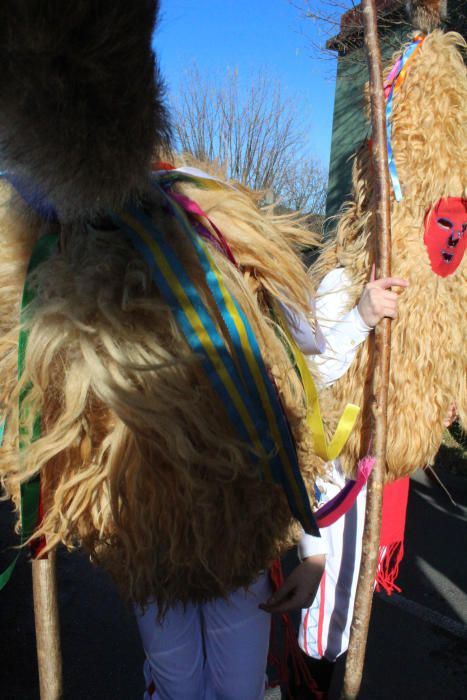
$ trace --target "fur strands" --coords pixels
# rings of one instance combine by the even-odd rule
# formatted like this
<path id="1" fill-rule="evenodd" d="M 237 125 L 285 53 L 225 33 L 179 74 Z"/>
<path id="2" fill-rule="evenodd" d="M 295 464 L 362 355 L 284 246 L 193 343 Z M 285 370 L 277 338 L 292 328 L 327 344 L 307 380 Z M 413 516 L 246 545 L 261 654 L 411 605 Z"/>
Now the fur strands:
<path id="1" fill-rule="evenodd" d="M 46 536 L 48 549 L 61 542 L 70 547 L 81 545 L 112 574 L 124 596 L 143 605 L 150 598 L 156 599 L 162 611 L 171 603 L 207 600 L 249 583 L 293 541 L 295 527 L 280 487 L 260 480 L 243 446 L 233 432 L 222 404 L 211 388 L 197 358 L 191 354 L 171 314 L 153 286 L 147 268 L 119 233 L 79 223 L 62 227 L 63 248 L 60 254 L 41 266 L 36 279 L 38 294 L 30 327 L 25 381 L 32 380 L 31 403 L 42 413 L 43 436 L 18 459 L 16 430 L 8 430 L 0 459 L 0 470 L 7 493 L 16 494 L 21 481 L 40 471 L 46 500 L 45 515 L 40 532 Z M 270 371 L 274 375 L 298 448 L 301 467 L 310 490 L 322 465 L 314 457 L 306 423 L 303 392 L 267 312 L 264 302 L 269 291 L 304 311 L 311 284 L 294 249 L 308 235 L 299 222 L 269 212 L 262 216 L 248 193 L 227 188 L 213 192 L 184 190 L 196 198 L 228 240 L 242 273 L 212 249 L 225 282 L 250 319 Z M 2 387 L 1 405 L 13 427 L 20 387 L 15 383 L 18 315 L 10 314 L 10 324 L 0 341 L 0 369 L 7 382 Z M 156 198 L 146 206 L 193 273 L 208 304 L 213 306 L 201 272 L 189 258 L 182 233 Z M 0 234 L 18 270 L 24 258 L 24 242 L 7 226 Z M 3 305 L 18 308 L 19 284 L 1 289 Z M 0 272 L 8 280 L 9 270 L 2 261 Z M 223 535 L 223 546 L 219 548 L 218 533 Z M 272 258 L 278 262 L 270 276 Z"/>
<path id="2" fill-rule="evenodd" d="M 467 75 L 461 52 L 466 42 L 457 34 L 436 30 L 427 37 L 394 102 L 392 141 L 396 165 L 403 192 L 402 202 L 392 201 L 392 275 L 408 279 L 411 286 L 400 295 L 398 318 L 392 324 L 392 351 L 388 414 L 388 480 L 396 479 L 432 462 L 441 441 L 444 418 L 452 401 L 456 402 L 461 422 L 465 427 L 467 420 L 467 364 L 465 350 L 465 310 L 467 306 L 467 262 L 466 255 L 455 273 L 444 278 L 433 273 L 423 239 L 425 214 L 440 198 L 467 196 Z M 316 283 L 329 270 L 338 265 L 346 267 L 353 283 L 352 304 L 357 301 L 369 276 L 374 257 L 373 225 L 371 212 L 372 182 L 368 147 L 364 145 L 355 158 L 353 173 L 353 197 L 338 225 L 336 237 L 323 252 L 313 271 Z M 371 364 L 373 346 L 371 337 L 361 348 L 347 375 L 326 391 L 322 407 L 324 416 L 335 416 L 350 399 L 361 406 L 364 422 L 360 419 L 344 451 L 343 460 L 347 472 L 351 474 L 359 458 L 367 454 L 370 442 Z M 331 428 L 337 423 L 333 417 Z"/>
<path id="3" fill-rule="evenodd" d="M 147 187 L 147 175 L 153 154 L 168 144 L 170 130 L 164 104 L 164 89 L 151 48 L 151 37 L 159 3 L 155 0 L 99 0 L 95 2 L 84 0 L 6 0 L 0 4 L 0 156 L 2 168 L 14 174 L 24 190 L 31 190 L 47 199 L 57 209 L 60 220 L 73 220 L 112 208 L 117 209 L 130 199 L 140 197 Z"/>
<path id="4" fill-rule="evenodd" d="M 406 0 L 406 7 L 408 15 L 415 30 L 427 34 L 435 29 L 440 27 L 442 21 L 446 19 L 447 9 L 447 0 Z"/>

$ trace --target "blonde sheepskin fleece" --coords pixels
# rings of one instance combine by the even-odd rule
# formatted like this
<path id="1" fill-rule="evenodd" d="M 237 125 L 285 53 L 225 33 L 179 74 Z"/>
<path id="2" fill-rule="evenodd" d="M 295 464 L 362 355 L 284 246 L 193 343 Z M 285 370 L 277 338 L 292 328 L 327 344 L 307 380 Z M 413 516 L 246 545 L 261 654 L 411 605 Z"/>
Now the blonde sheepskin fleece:
<path id="1" fill-rule="evenodd" d="M 391 370 L 388 413 L 387 479 L 391 480 L 409 474 L 432 462 L 441 442 L 444 418 L 452 401 L 456 402 L 461 422 L 467 424 L 467 365 L 466 361 L 467 255 L 453 275 L 442 278 L 431 270 L 428 254 L 423 241 L 425 213 L 443 197 L 467 197 L 467 75 L 461 52 L 466 43 L 460 35 L 436 30 L 426 38 L 394 101 L 393 132 L 392 141 L 396 165 L 403 192 L 402 202 L 392 201 L 392 275 L 408 279 L 411 286 L 400 295 L 398 319 L 392 323 Z M 350 306 L 357 301 L 369 276 L 374 257 L 374 228 L 371 214 L 372 178 L 368 147 L 364 146 L 356 157 L 353 172 L 353 198 L 340 219 L 335 240 L 329 243 L 312 271 L 315 284 L 333 267 L 342 266 L 346 268 L 353 283 Z M 324 394 L 321 407 L 332 431 L 346 401 L 351 401 L 361 405 L 363 415 L 352 435 L 342 457 L 346 472 L 352 473 L 358 458 L 366 454 L 369 447 L 373 337 L 360 348 L 356 361 L 347 374 Z"/>
<path id="2" fill-rule="evenodd" d="M 39 267 L 34 282 L 37 293 L 30 320 L 25 373 L 20 387 L 16 381 L 20 300 L 27 264 L 35 240 L 43 232 L 39 221 L 25 218 L 13 192 L 4 184 L 1 189 L 0 232 L 0 336 L 1 409 L 8 426 L 0 459 L 0 471 L 6 492 L 17 500 L 19 485 L 37 473 L 41 473 L 46 514 L 39 533 L 46 536 L 48 550 L 62 542 L 68 547 L 82 546 L 112 574 L 125 597 L 143 605 L 153 598 L 163 611 L 174 602 L 205 601 L 251 583 L 293 540 L 296 528 L 281 488 L 259 478 L 244 445 L 238 439 L 197 358 L 190 351 L 170 311 L 152 283 L 148 269 L 118 230 L 74 224 L 58 227 L 62 251 Z M 305 419 L 305 403 L 302 388 L 268 313 L 267 300 L 272 295 L 307 314 L 311 283 L 297 253 L 301 246 L 317 243 L 298 217 L 276 216 L 272 209 L 259 211 L 256 197 L 241 188 L 226 187 L 212 192 L 185 185 L 177 187 L 198 202 L 223 233 L 241 267 L 239 271 L 212 247 L 211 251 L 227 285 L 249 318 L 269 371 L 274 376 L 297 446 L 301 469 L 313 500 L 313 485 L 320 466 L 313 456 L 312 443 Z M 197 263 L 178 226 L 156 193 L 148 194 L 146 208 L 189 269 L 223 336 L 224 328 Z M 26 382 L 32 383 L 27 424 L 31 425 L 36 410 L 42 413 L 42 437 L 19 455 L 17 407 L 19 392 Z"/>

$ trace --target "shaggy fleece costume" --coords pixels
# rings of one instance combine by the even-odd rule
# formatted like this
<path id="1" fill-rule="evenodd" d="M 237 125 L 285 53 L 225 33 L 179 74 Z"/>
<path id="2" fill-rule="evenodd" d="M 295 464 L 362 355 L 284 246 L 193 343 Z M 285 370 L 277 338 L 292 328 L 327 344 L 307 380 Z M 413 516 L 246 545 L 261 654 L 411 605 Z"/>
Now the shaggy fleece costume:
<path id="1" fill-rule="evenodd" d="M 45 512 L 37 534 L 45 536 L 47 550 L 62 542 L 68 547 L 82 546 L 112 574 L 124 596 L 142 605 L 152 598 L 163 612 L 170 604 L 210 600 L 252 583 L 289 544 L 295 524 L 280 486 L 260 479 L 246 446 L 239 439 L 197 356 L 191 352 L 170 310 L 153 283 L 149 269 L 108 216 L 108 211 L 136 200 L 169 241 L 193 279 L 223 338 L 227 335 L 202 270 L 163 195 L 149 184 L 150 161 L 166 153 L 169 128 L 162 100 L 160 78 L 154 72 L 150 40 L 157 4 L 148 0 L 64 3 L 14 0 L 0 5 L 0 157 L 10 179 L 1 185 L 0 236 L 0 342 L 1 410 L 7 426 L 0 462 L 3 487 L 18 501 L 18 486 L 40 472 Z M 221 230 L 237 262 L 236 267 L 213 245 L 210 251 L 226 285 L 250 321 L 268 369 L 273 376 L 295 441 L 301 469 L 313 498 L 313 483 L 320 468 L 313 462 L 312 443 L 306 422 L 304 392 L 269 314 L 268 303 L 272 297 L 307 315 L 311 286 L 296 250 L 313 242 L 300 220 L 259 210 L 254 196 L 241 188 L 227 187 L 209 192 L 186 184 L 173 187 L 196 200 Z M 33 280 L 36 295 L 31 309 L 24 376 L 17 382 L 18 335 L 21 294 L 31 250 L 38 239 L 49 230 L 59 232 L 60 250 L 36 269 Z M 30 428 L 36 413 L 41 413 L 42 436 L 19 454 L 18 397 L 29 381 L 28 412 L 21 429 Z"/>
<path id="2" fill-rule="evenodd" d="M 465 256 L 453 274 L 441 277 L 431 269 L 429 256 L 424 243 L 424 216 L 443 198 L 454 197 L 465 198 L 467 194 L 467 76 L 461 52 L 466 43 L 460 35 L 435 30 L 426 38 L 408 70 L 393 105 L 392 142 L 395 162 L 403 194 L 401 202 L 392 201 L 392 275 L 410 280 L 410 287 L 400 296 L 397 319 L 392 323 L 392 348 L 388 411 L 387 479 L 391 480 L 408 474 L 432 462 L 441 441 L 444 417 L 454 399 L 462 425 L 467 422 L 467 368 L 465 350 L 465 310 L 467 306 L 467 261 Z M 353 285 L 348 306 L 355 305 L 369 276 L 374 259 L 374 225 L 372 219 L 372 177 L 369 148 L 366 143 L 355 158 L 353 173 L 353 199 L 339 220 L 336 236 L 322 253 L 312 272 L 316 283 L 330 270 L 340 266 L 345 268 Z M 351 475 L 358 460 L 370 450 L 370 418 L 373 342 L 371 336 L 362 347 L 347 375 L 322 394 L 323 410 L 333 428 L 341 408 L 350 398 L 362 408 L 359 420 L 341 456 L 345 471 Z"/>

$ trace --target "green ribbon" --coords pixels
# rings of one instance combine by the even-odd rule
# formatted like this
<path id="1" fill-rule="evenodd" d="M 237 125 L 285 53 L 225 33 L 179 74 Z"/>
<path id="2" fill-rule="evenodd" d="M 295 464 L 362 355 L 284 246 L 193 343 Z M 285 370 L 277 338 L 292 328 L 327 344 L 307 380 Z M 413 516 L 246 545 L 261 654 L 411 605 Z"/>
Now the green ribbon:
<path id="1" fill-rule="evenodd" d="M 35 293 L 31 281 L 31 276 L 37 267 L 51 257 L 58 247 L 58 234 L 49 234 L 39 239 L 34 248 L 29 263 L 23 290 L 20 319 L 21 323 L 18 345 L 18 369 L 17 374 L 19 382 L 24 372 L 26 352 L 29 332 L 23 328 L 30 317 L 30 306 L 35 297 Z M 38 522 L 40 495 L 40 477 L 37 475 L 20 486 L 21 504 L 20 508 L 21 516 L 21 526 L 20 547 L 32 536 Z M 39 438 L 41 433 L 41 417 L 38 413 L 34 418 L 31 435 L 24 426 L 29 410 L 27 399 L 32 387 L 30 382 L 21 390 L 18 403 L 19 421 L 19 448 L 22 452 L 27 446 Z M 21 552 L 19 552 L 11 563 L 0 575 L 0 591 L 6 586 L 13 572 Z M 5 420 L 0 426 L 0 446 L 3 442 L 3 436 L 5 428 Z"/>

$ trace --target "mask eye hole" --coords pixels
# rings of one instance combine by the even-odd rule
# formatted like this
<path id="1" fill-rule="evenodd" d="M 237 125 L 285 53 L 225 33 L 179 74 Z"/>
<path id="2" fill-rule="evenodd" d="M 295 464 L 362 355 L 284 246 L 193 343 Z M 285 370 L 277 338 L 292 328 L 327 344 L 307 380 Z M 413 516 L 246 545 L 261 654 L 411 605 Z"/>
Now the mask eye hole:
<path id="1" fill-rule="evenodd" d="M 464 223 L 463 223 L 461 227 L 462 235 L 464 235 L 467 231 L 467 222 L 466 222 Z"/>
<path id="2" fill-rule="evenodd" d="M 438 218 L 437 221 L 438 226 L 439 226 L 447 231 L 450 231 L 453 227 L 453 223 L 449 220 L 445 218 Z"/>

